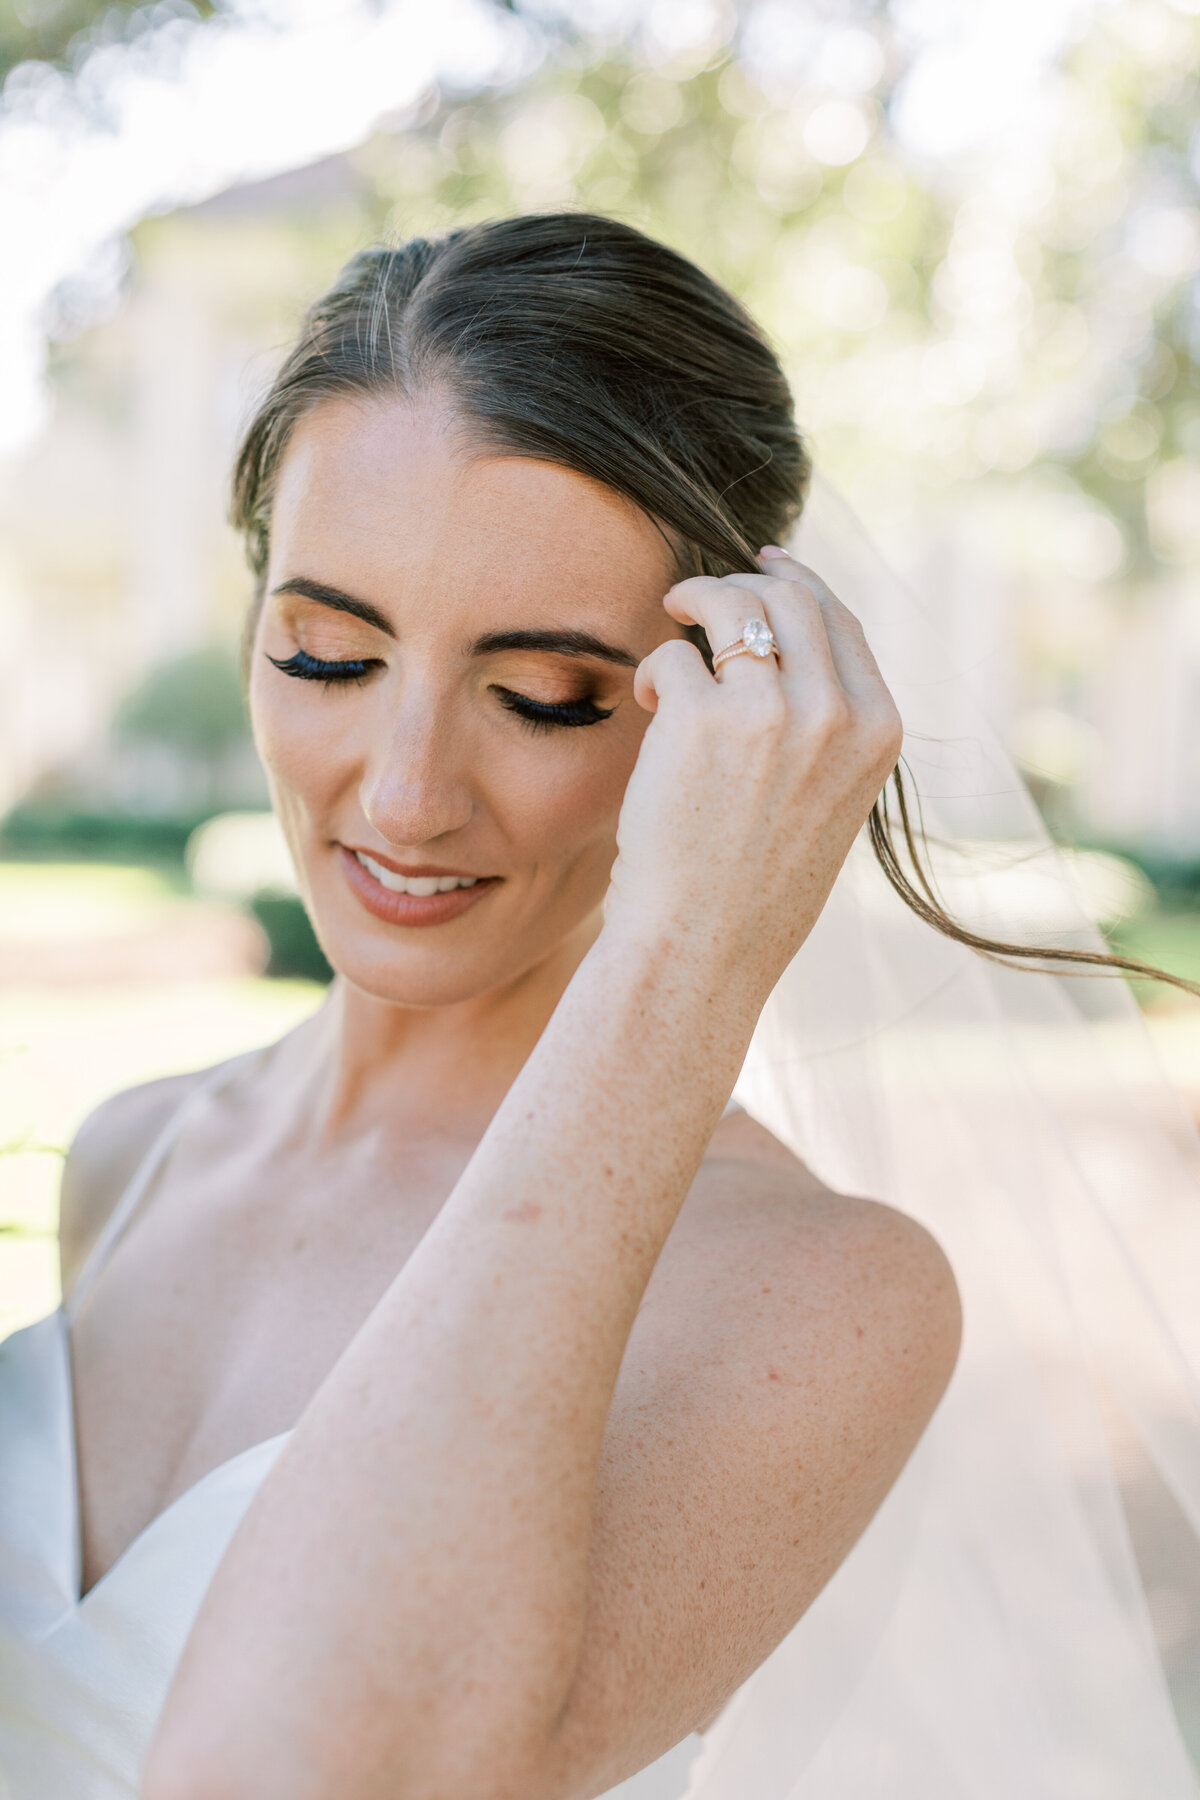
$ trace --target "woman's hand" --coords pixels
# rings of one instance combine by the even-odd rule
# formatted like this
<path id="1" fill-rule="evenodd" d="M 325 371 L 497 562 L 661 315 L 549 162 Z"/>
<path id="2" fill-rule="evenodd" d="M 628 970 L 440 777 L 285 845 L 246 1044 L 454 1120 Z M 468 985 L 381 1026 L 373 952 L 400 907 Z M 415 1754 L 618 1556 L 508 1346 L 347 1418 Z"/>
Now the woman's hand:
<path id="1" fill-rule="evenodd" d="M 747 621 L 765 617 L 778 643 L 780 658 L 738 655 L 711 675 L 694 644 L 679 638 L 660 645 L 638 668 L 634 695 L 654 714 L 624 798 L 605 931 L 652 933 L 703 951 L 709 947 L 768 992 L 815 923 L 845 858 L 901 751 L 902 724 L 857 620 L 815 573 L 772 546 L 760 553 L 765 573 L 691 578 L 672 587 L 663 603 L 675 620 L 703 627 L 715 652 L 738 640 Z"/>

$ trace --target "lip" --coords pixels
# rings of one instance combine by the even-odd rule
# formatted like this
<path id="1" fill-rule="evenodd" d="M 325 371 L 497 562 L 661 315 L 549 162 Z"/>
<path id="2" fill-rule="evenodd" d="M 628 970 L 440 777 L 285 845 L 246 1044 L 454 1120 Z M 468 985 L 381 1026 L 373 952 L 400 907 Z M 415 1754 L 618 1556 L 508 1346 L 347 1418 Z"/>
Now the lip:
<path id="1" fill-rule="evenodd" d="M 482 879 L 473 871 L 441 865 L 405 865 L 376 850 L 342 844 L 338 847 L 347 851 L 353 856 L 366 855 L 391 871 L 407 877 L 445 877 L 449 876 Z"/>
<path id="2" fill-rule="evenodd" d="M 359 861 L 354 851 L 344 844 L 338 844 L 338 853 L 348 885 L 360 904 L 376 917 L 390 924 L 406 926 L 430 926 L 444 923 L 456 918 L 478 902 L 499 884 L 499 877 L 478 877 L 473 887 L 456 889 L 428 896 L 416 896 L 394 892 L 384 887 Z M 364 853 L 398 874 L 415 877 L 424 876 L 467 875 L 471 872 L 426 865 L 409 868 L 371 851 Z"/>

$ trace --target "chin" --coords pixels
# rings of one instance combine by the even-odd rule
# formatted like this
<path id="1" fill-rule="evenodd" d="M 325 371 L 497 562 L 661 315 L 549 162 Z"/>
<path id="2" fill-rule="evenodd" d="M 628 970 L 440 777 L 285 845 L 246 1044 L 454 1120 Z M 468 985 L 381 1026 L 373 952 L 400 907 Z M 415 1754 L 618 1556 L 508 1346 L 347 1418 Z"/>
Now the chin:
<path id="1" fill-rule="evenodd" d="M 612 858 L 611 851 L 601 865 L 573 868 L 565 882 L 536 899 L 523 882 L 482 878 L 469 890 L 414 897 L 384 893 L 375 882 L 336 858 L 323 857 L 307 870 L 305 901 L 323 952 L 337 975 L 357 991 L 385 1004 L 413 1008 L 443 1008 L 468 1002 L 522 977 L 593 920 L 598 924 Z"/>
<path id="2" fill-rule="evenodd" d="M 339 979 L 371 999 L 391 1006 L 433 1010 L 466 1003 L 503 984 L 505 980 L 520 972 L 518 965 L 509 967 L 506 960 L 485 957 L 454 957 L 434 952 L 407 953 L 400 947 L 333 944 L 322 944 L 326 955 Z"/>
<path id="3" fill-rule="evenodd" d="M 564 934 L 549 929 L 547 921 L 533 934 L 501 930 L 498 923 L 468 915 L 445 925 L 407 930 L 365 917 L 360 924 L 344 905 L 310 905 L 309 909 L 322 950 L 337 976 L 361 993 L 386 1005 L 423 1009 L 450 1007 L 471 1001 L 519 977 L 543 957 Z"/>

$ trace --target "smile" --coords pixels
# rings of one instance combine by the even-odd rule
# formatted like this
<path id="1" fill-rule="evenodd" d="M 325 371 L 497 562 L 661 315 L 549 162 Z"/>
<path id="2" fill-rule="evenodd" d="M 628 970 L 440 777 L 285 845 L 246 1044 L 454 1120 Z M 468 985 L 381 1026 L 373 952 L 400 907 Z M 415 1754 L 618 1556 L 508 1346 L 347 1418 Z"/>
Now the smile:
<path id="1" fill-rule="evenodd" d="M 469 888 L 477 884 L 478 877 L 453 875 L 437 876 L 405 876 L 387 868 L 362 851 L 352 852 L 361 865 L 369 871 L 377 881 L 391 892 L 408 894 L 419 897 L 429 897 L 438 892 L 448 892 L 458 888 Z"/>
<path id="2" fill-rule="evenodd" d="M 388 924 L 406 926 L 433 926 L 455 919 L 500 885 L 500 877 L 482 877 L 453 872 L 406 874 L 387 866 L 369 853 L 338 845 L 339 859 L 349 887 L 360 904 L 370 913 Z"/>

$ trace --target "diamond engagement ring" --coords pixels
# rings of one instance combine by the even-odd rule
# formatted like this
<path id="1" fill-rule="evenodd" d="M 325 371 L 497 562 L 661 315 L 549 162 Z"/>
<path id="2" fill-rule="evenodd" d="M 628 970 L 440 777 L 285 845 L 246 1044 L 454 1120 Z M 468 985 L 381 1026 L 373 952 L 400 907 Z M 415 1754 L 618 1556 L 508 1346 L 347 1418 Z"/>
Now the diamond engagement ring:
<path id="1" fill-rule="evenodd" d="M 761 660 L 771 655 L 779 657 L 779 648 L 769 625 L 764 619 L 754 618 L 746 623 L 739 638 L 714 654 L 712 667 L 714 672 L 725 662 L 737 656 L 748 654 Z"/>

